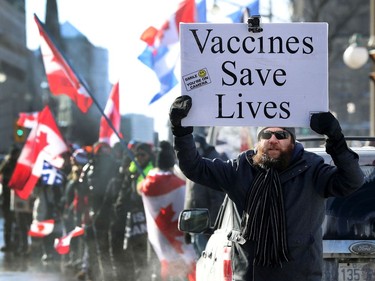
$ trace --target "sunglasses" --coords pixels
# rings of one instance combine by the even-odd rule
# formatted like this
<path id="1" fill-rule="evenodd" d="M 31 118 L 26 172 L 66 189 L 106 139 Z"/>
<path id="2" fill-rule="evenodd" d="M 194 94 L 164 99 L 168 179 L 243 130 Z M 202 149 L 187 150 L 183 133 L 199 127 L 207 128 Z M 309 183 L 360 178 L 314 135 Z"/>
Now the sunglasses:
<path id="1" fill-rule="evenodd" d="M 286 131 L 273 131 L 275 132 L 269 131 L 263 131 L 260 135 L 260 139 L 265 139 L 267 140 L 271 138 L 273 134 L 279 140 L 287 139 L 290 135 L 291 134 Z"/>

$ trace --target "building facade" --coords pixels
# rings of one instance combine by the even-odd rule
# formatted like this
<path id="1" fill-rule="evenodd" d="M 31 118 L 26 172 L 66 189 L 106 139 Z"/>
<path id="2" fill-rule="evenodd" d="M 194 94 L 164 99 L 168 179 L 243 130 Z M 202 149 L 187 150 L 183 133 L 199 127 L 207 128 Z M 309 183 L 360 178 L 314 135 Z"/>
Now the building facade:
<path id="1" fill-rule="evenodd" d="M 30 66 L 31 53 L 26 46 L 25 14 L 24 5 L 24 1 L 10 1 L 0 0 L 0 72 L 2 76 L 0 83 L 0 130 L 1 134 L 0 151 L 3 154 L 8 152 L 11 145 L 15 144 L 15 124 L 18 118 L 18 113 L 30 109 L 28 106 L 29 101 L 33 99 L 38 102 L 33 93 L 28 87 L 29 78 L 27 74 L 31 71 Z"/>
<path id="2" fill-rule="evenodd" d="M 154 133 L 154 122 L 153 118 L 140 114 L 125 114 L 121 120 L 121 133 L 123 131 L 124 139 L 127 143 L 131 141 L 144 142 L 148 143 L 153 144 L 157 143 L 156 137 Z"/>

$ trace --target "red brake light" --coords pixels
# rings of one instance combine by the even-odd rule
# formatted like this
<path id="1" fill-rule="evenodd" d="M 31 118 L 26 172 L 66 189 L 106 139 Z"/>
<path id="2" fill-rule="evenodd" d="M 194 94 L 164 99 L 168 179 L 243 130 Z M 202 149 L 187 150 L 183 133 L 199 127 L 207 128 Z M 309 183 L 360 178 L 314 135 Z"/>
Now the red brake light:
<path id="1" fill-rule="evenodd" d="M 223 264 L 223 273 L 224 281 L 231 281 L 232 279 L 232 275 L 231 258 L 231 247 L 224 247 Z"/>

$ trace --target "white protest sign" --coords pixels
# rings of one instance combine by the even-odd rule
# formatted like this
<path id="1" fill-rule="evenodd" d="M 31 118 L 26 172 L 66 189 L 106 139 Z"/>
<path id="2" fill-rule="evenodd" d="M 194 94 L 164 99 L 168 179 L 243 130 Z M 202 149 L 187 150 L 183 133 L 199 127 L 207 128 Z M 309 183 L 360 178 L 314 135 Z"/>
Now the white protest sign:
<path id="1" fill-rule="evenodd" d="M 328 23 L 293 23 L 279 24 L 271 23 L 262 25 L 263 31 L 258 33 L 248 32 L 248 24 L 199 24 L 180 24 L 181 60 L 181 85 L 182 95 L 188 95 L 192 97 L 193 105 L 187 117 L 182 120 L 183 126 L 272 126 L 309 127 L 310 112 L 328 111 Z"/>

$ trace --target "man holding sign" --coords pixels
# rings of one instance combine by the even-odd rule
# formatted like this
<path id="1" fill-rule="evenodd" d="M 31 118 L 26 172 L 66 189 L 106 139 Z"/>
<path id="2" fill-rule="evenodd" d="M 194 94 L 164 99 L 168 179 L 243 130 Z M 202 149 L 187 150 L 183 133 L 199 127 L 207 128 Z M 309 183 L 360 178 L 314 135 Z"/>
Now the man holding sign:
<path id="1" fill-rule="evenodd" d="M 235 159 L 225 161 L 218 159 L 211 160 L 200 156 L 197 151 L 192 133 L 194 127 L 181 125 L 181 121 L 189 115 L 193 100 L 189 95 L 182 95 L 175 100 L 170 109 L 170 118 L 179 165 L 186 177 L 193 181 L 217 190 L 225 191 L 235 204 L 242 218 L 240 232 L 227 238 L 234 242 L 232 248 L 233 281 L 299 281 L 303 280 L 318 281 L 322 279 L 322 234 L 321 227 L 325 212 L 325 198 L 332 196 L 339 197 L 352 193 L 364 183 L 364 176 L 358 164 L 358 155 L 348 148 L 338 120 L 329 112 L 311 114 L 310 126 L 316 133 L 327 135 L 326 152 L 332 156 L 335 166 L 325 164 L 323 158 L 313 153 L 305 151 L 301 143 L 296 142 L 295 129 L 291 127 L 273 125 L 258 128 L 258 143 L 256 149 L 243 152 Z"/>
<path id="2" fill-rule="evenodd" d="M 180 25 L 181 49 L 181 94 L 191 96 L 194 102 L 189 115 L 184 120 L 184 125 L 197 126 L 268 126 L 281 125 L 291 127 L 308 127 L 310 112 L 328 112 L 328 25 L 324 23 L 313 23 L 263 24 L 263 32 L 255 33 L 249 32 L 247 24 L 192 24 L 185 23 Z"/>

